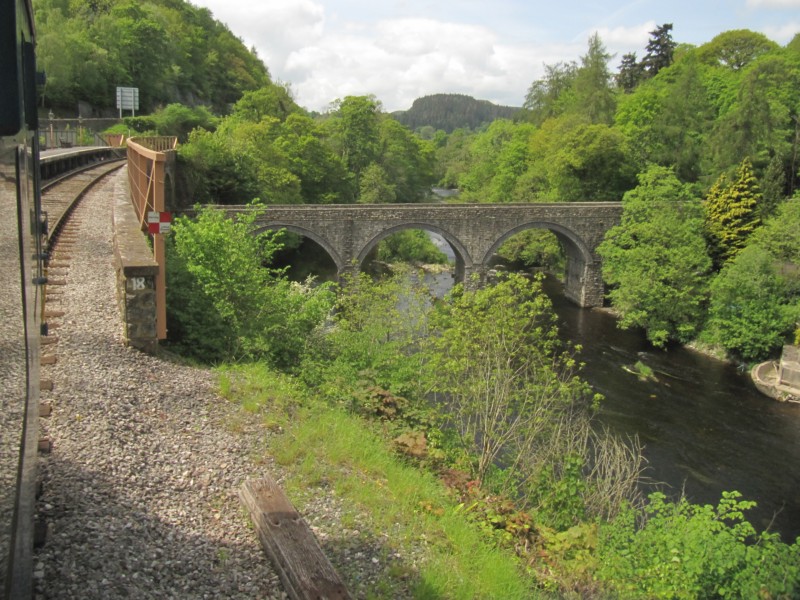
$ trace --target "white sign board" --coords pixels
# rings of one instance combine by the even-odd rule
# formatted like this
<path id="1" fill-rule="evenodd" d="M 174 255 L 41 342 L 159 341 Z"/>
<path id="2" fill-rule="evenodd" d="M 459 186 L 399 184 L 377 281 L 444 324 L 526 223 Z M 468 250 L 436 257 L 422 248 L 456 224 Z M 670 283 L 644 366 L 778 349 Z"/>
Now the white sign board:
<path id="1" fill-rule="evenodd" d="M 116 93 L 117 107 L 119 110 L 121 119 L 123 110 L 131 110 L 134 117 L 135 115 L 135 111 L 139 109 L 139 89 L 131 87 L 116 87 Z"/>

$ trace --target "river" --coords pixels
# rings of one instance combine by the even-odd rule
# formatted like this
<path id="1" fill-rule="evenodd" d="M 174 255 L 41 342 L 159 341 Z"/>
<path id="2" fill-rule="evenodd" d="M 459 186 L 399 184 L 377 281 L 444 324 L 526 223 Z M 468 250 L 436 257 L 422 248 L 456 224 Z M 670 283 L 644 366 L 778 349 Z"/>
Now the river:
<path id="1" fill-rule="evenodd" d="M 622 436 L 640 436 L 649 465 L 646 475 L 657 487 L 647 486 L 645 491 L 661 490 L 675 499 L 683 492 L 691 501 L 716 505 L 723 491 L 739 490 L 745 499 L 757 501 L 758 506 L 745 515 L 758 530 L 768 528 L 781 533 L 786 542 L 800 536 L 800 406 L 780 403 L 760 394 L 751 383 L 747 372 L 683 347 L 672 347 L 667 351 L 654 350 L 640 330 L 619 330 L 616 317 L 603 310 L 579 308 L 563 296 L 561 283 L 549 277 L 545 287 L 558 315 L 562 339 L 582 346 L 581 359 L 585 364 L 582 375 L 604 398 L 598 421 Z M 452 286 L 453 278 L 450 272 L 426 276 L 426 284 L 440 297 Z M 655 372 L 656 381 L 643 381 L 624 369 L 634 365 L 639 360 Z M 444 239 L 431 234 L 435 243 L 453 259 L 452 250 Z"/>
<path id="2" fill-rule="evenodd" d="M 648 462 L 646 491 L 660 490 L 675 499 L 683 492 L 693 502 L 717 505 L 723 491 L 739 490 L 745 499 L 757 501 L 757 507 L 746 513 L 746 518 L 759 530 L 768 528 L 781 533 L 785 541 L 793 541 L 800 533 L 800 406 L 779 403 L 762 395 L 754 388 L 747 373 L 730 364 L 682 347 L 673 347 L 666 351 L 654 350 L 640 330 L 619 330 L 616 317 L 605 311 L 580 308 L 564 297 L 561 283 L 549 277 L 544 285 L 559 318 L 560 334 L 563 340 L 583 346 L 580 356 L 585 365 L 582 375 L 605 398 L 597 421 L 623 436 L 640 436 Z M 426 277 L 427 282 L 439 296 L 452 286 L 452 275 L 445 273 Z M 656 381 L 643 381 L 623 368 L 633 366 L 639 360 L 654 371 Z"/>

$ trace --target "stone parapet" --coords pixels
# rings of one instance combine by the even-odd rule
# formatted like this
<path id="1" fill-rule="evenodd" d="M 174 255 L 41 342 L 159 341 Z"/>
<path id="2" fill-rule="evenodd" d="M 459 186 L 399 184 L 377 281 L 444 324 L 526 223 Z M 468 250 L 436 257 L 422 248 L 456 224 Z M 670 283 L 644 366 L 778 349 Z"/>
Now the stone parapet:
<path id="1" fill-rule="evenodd" d="M 115 186 L 113 202 L 114 266 L 116 277 L 117 300 L 123 322 L 125 342 L 134 347 L 149 353 L 155 353 L 158 346 L 156 326 L 156 295 L 155 286 L 159 268 L 147 243 L 131 202 L 126 177 L 119 177 Z"/>

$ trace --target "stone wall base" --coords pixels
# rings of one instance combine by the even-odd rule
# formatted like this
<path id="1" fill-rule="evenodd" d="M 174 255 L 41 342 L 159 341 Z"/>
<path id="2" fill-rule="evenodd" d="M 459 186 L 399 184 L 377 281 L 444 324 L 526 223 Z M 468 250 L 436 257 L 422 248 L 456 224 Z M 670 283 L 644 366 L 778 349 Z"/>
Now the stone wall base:
<path id="1" fill-rule="evenodd" d="M 124 174 L 118 178 L 115 185 L 112 212 L 114 239 L 114 266 L 116 278 L 117 299 L 123 322 L 125 342 L 131 346 L 152 354 L 157 351 L 158 345 L 156 326 L 156 300 L 155 283 L 159 268 L 153 257 L 132 206 L 128 187 L 127 178 Z"/>

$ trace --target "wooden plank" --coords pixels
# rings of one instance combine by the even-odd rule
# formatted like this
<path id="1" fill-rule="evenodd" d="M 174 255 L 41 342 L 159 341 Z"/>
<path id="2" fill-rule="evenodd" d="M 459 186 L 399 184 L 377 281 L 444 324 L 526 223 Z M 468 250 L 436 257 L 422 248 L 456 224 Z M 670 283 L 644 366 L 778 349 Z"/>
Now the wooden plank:
<path id="1" fill-rule="evenodd" d="M 282 580 L 286 593 L 294 600 L 351 600 L 350 594 L 323 552 L 311 530 L 274 481 L 268 477 L 246 481 L 239 490 L 240 501 L 248 508 L 262 546 Z"/>

